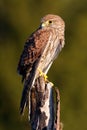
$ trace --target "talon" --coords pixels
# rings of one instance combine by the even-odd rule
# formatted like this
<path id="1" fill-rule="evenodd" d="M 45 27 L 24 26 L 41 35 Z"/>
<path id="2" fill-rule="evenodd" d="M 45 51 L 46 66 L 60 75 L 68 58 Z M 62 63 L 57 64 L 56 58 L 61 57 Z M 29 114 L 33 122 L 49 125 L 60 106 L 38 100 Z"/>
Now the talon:
<path id="1" fill-rule="evenodd" d="M 46 81 L 48 77 L 45 73 L 43 76 L 44 76 L 45 81 Z"/>
<path id="2" fill-rule="evenodd" d="M 45 73 L 43 73 L 41 69 L 38 68 L 38 70 L 40 74 L 40 76 L 43 76 L 45 80 L 46 81 L 48 77 Z"/>
<path id="3" fill-rule="evenodd" d="M 42 70 L 38 68 L 38 69 L 40 76 L 43 76 L 43 74 Z"/>

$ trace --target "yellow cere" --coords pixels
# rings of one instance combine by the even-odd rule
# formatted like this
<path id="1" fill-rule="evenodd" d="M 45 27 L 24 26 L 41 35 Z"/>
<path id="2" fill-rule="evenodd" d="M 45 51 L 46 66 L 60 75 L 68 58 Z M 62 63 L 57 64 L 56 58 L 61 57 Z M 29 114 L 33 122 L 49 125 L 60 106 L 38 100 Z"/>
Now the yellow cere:
<path id="1" fill-rule="evenodd" d="M 52 23 L 52 21 L 45 21 L 47 22 L 43 22 L 41 26 L 44 27 L 45 27 Z"/>

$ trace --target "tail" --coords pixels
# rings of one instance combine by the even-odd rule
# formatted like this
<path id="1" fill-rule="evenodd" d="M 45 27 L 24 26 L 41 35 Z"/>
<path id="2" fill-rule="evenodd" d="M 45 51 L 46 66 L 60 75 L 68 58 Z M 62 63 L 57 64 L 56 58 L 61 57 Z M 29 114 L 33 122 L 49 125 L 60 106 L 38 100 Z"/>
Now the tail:
<path id="1" fill-rule="evenodd" d="M 30 92 L 35 80 L 35 74 L 37 65 L 35 63 L 34 66 L 33 66 L 31 71 L 27 78 L 26 80 L 25 78 L 24 88 L 23 89 L 22 96 L 20 104 L 20 114 L 22 115 L 24 112 L 25 108 L 28 104 L 29 100 L 29 92 Z"/>

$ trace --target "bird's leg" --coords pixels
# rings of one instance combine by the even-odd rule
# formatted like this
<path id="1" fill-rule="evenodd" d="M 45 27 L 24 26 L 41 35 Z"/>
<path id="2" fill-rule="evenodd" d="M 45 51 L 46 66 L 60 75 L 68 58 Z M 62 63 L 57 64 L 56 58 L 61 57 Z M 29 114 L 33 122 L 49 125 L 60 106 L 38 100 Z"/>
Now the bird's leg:
<path id="1" fill-rule="evenodd" d="M 45 73 L 44 74 L 40 68 L 38 68 L 38 69 L 40 76 L 43 76 L 45 80 L 46 81 L 48 77 Z"/>
<path id="2" fill-rule="evenodd" d="M 38 69 L 40 76 L 43 76 L 46 82 L 47 81 L 49 81 L 47 79 L 48 77 L 45 73 L 44 74 L 40 68 L 38 68 Z M 50 83 L 53 88 L 54 85 L 51 81 Z"/>

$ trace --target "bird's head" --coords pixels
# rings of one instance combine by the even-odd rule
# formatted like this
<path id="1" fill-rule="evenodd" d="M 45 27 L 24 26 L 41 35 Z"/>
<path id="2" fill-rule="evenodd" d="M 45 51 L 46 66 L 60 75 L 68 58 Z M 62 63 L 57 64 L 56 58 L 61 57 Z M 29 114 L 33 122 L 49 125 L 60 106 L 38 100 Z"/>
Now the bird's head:
<path id="1" fill-rule="evenodd" d="M 54 28 L 62 30 L 61 29 L 63 28 L 64 30 L 65 24 L 62 18 L 59 16 L 51 14 L 49 14 L 45 16 L 41 19 L 41 28 L 45 28 L 49 27 L 47 28 L 51 27 Z"/>

